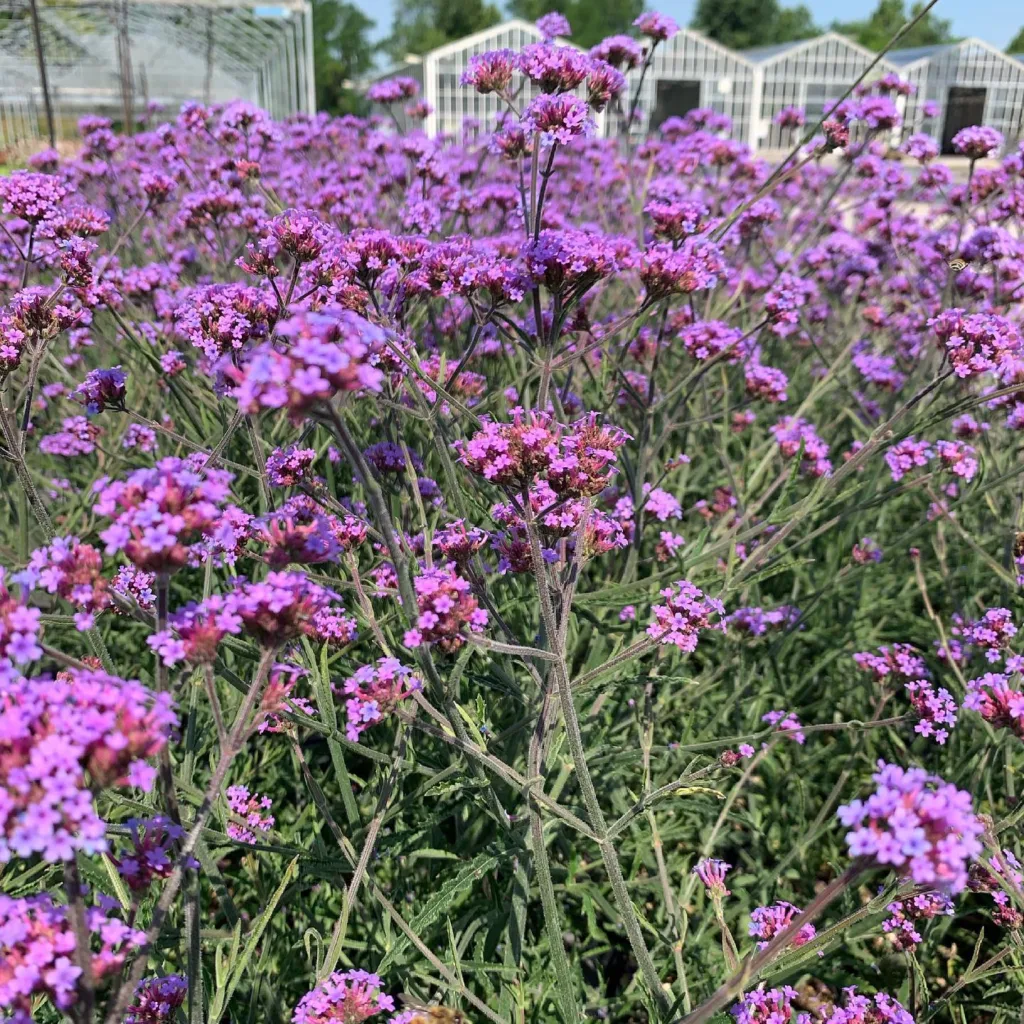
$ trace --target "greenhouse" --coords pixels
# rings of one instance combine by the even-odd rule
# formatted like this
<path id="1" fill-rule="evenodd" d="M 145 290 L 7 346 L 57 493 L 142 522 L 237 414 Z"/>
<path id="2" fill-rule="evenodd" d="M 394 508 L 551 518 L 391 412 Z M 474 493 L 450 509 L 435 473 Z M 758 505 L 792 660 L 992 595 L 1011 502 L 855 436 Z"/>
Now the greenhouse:
<path id="1" fill-rule="evenodd" d="M 420 86 L 420 98 L 431 108 L 423 123 L 423 130 L 430 136 L 442 134 L 461 139 L 466 127 L 487 131 L 492 130 L 507 107 L 494 93 L 481 94 L 459 83 L 473 56 L 489 51 L 507 49 L 519 52 L 523 47 L 541 40 L 542 34 L 534 25 L 520 19 L 513 19 L 437 48 L 420 57 L 408 56 L 405 61 L 374 76 L 363 84 L 367 86 L 400 76 L 413 78 Z M 517 72 L 513 77 L 512 91 L 517 94 L 520 106 L 525 106 L 539 91 L 538 87 Z M 372 113 L 393 119 L 403 130 L 408 122 L 404 103 L 396 102 L 385 106 L 373 104 Z M 604 115 L 597 117 L 599 131 L 604 132 Z M 558 45 L 571 46 L 570 40 L 557 39 Z"/>
<path id="2" fill-rule="evenodd" d="M 1024 65 L 1019 58 L 1003 53 L 981 39 L 969 38 L 958 43 L 893 51 L 887 57 L 898 69 L 901 76 L 915 86 L 915 92 L 907 101 L 906 130 L 926 132 L 939 140 L 944 154 L 953 153 L 952 138 L 961 127 L 984 124 L 997 128 L 1011 142 L 1024 136 Z"/>
<path id="3" fill-rule="evenodd" d="M 754 77 L 752 64 L 741 55 L 690 29 L 681 29 L 675 36 L 655 49 L 653 60 L 642 81 L 640 68 L 633 70 L 628 76 L 630 98 L 640 89 L 639 107 L 640 119 L 632 129 L 641 132 L 657 128 L 670 117 L 681 116 L 696 108 L 709 108 L 730 118 L 732 122 L 731 136 L 744 142 L 749 139 Z"/>
<path id="4" fill-rule="evenodd" d="M 808 123 L 814 123 L 821 118 L 828 104 L 837 100 L 855 83 L 876 58 L 875 54 L 838 33 L 829 32 L 815 38 L 742 51 L 742 55 L 753 64 L 753 106 L 760 114 L 753 120 L 748 140 L 753 149 L 775 149 L 792 144 L 791 130 L 773 123 L 778 114 L 786 108 L 795 107 L 803 110 Z M 875 65 L 872 74 L 877 77 L 895 69 L 884 59 Z"/>
<path id="5" fill-rule="evenodd" d="M 5 15 L 0 24 L 0 149 L 51 134 L 55 140 L 74 137 L 77 118 L 89 112 L 111 117 L 117 125 L 137 123 L 154 107 L 174 112 L 186 101 L 213 103 L 241 99 L 255 103 L 280 118 L 299 111 L 315 112 L 313 69 L 311 7 L 307 0 L 290 0 L 274 6 L 242 4 L 229 0 L 177 3 L 172 0 L 119 0 L 115 3 L 61 2 L 38 5 L 32 0 L 12 0 L 0 6 Z"/>

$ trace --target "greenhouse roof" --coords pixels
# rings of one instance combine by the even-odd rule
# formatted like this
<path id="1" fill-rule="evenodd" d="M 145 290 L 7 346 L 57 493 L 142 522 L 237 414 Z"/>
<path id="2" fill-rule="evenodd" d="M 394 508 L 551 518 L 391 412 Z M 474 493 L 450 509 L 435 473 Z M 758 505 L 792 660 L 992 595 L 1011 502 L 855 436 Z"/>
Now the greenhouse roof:
<path id="1" fill-rule="evenodd" d="M 947 49 L 956 44 L 936 44 L 888 51 L 886 58 L 892 63 L 899 65 L 906 65 L 932 56 Z"/>
<path id="2" fill-rule="evenodd" d="M 802 40 L 745 49 L 737 51 L 744 57 L 754 63 L 761 63 L 772 59 L 802 45 L 806 41 Z"/>
<path id="3" fill-rule="evenodd" d="M 856 42 L 837 32 L 829 31 L 817 36 L 804 39 L 738 51 L 740 55 L 753 64 L 768 64 L 798 50 L 809 49 L 821 44 L 830 42 L 843 45 L 864 55 L 874 57 L 873 53 Z"/>

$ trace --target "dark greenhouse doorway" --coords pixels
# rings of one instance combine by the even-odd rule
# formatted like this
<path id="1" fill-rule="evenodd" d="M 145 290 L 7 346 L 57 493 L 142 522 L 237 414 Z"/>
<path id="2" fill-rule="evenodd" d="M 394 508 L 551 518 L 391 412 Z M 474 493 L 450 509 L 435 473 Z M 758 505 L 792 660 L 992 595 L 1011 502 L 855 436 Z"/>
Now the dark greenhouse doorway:
<path id="1" fill-rule="evenodd" d="M 670 117 L 681 117 L 700 106 L 700 81 L 659 80 L 656 84 L 656 103 L 650 122 L 650 129 L 657 128 Z"/>
<path id="2" fill-rule="evenodd" d="M 954 86 L 949 88 L 947 100 L 941 146 L 942 155 L 950 155 L 954 153 L 952 140 L 958 131 L 965 127 L 984 124 L 984 115 L 986 95 L 986 89 L 982 87 L 966 87 Z"/>

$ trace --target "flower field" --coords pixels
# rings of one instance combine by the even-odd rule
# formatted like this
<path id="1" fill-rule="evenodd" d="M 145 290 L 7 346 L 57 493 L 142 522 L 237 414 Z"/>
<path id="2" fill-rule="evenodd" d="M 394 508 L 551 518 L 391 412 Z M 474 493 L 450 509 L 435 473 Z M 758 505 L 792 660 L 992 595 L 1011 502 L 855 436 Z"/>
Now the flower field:
<path id="1" fill-rule="evenodd" d="M 1018 863 L 1024 698 L 1024 462 L 1024 151 L 982 125 L 955 136 L 966 174 L 958 181 L 931 138 L 900 132 L 901 80 L 866 78 L 814 125 L 796 108 L 779 115 L 795 150 L 772 166 L 727 137 L 729 125 L 710 109 L 667 120 L 651 137 L 599 137 L 595 115 L 627 124 L 635 111 L 623 78 L 676 30 L 670 19 L 649 13 L 589 54 L 554 41 L 571 31 L 560 15 L 541 19 L 547 41 L 473 58 L 462 87 L 498 94 L 508 112 L 493 134 L 468 124 L 463 141 L 398 130 L 399 118 L 302 117 L 280 124 L 246 103 L 152 115 L 132 136 L 86 116 L 73 160 L 45 151 L 0 180 L 0 1005 L 6 1021 L 79 1024 L 676 1022 L 907 1024 L 1019 1021 L 1024 993 L 1024 868 Z M 370 98 L 414 125 L 429 112 L 410 78 L 375 84 Z"/>

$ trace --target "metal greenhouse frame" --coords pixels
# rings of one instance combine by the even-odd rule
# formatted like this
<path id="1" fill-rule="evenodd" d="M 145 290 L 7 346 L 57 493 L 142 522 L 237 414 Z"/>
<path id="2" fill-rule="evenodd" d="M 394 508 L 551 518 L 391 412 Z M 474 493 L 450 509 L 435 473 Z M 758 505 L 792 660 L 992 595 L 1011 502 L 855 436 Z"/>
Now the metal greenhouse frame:
<path id="1" fill-rule="evenodd" d="M 243 0 L 29 0 L 0 0 L 0 148 L 48 135 L 54 140 L 74 137 L 77 118 L 88 112 L 109 116 L 120 126 L 137 123 L 152 102 L 174 113 L 186 100 L 213 103 L 242 99 L 260 105 L 279 118 L 299 111 L 316 112 L 313 61 L 312 9 L 308 0 L 282 0 L 269 5 Z"/>
<path id="2" fill-rule="evenodd" d="M 828 104 L 835 101 L 853 85 L 875 59 L 876 54 L 836 32 L 829 32 L 810 39 L 741 51 L 754 67 L 753 105 L 759 114 L 753 119 L 748 141 L 752 148 L 779 148 L 792 144 L 789 131 L 773 124 L 773 119 L 784 108 L 794 106 L 804 109 L 808 123 L 817 122 Z M 876 64 L 871 77 L 880 77 L 896 68 L 884 59 Z"/>
<path id="3" fill-rule="evenodd" d="M 690 29 L 681 29 L 675 36 L 655 49 L 653 58 L 640 86 L 639 108 L 640 120 L 631 127 L 633 132 L 645 132 L 670 116 L 684 114 L 690 109 L 705 106 L 732 119 L 732 137 L 745 142 L 749 137 L 754 77 L 752 63 L 743 56 Z M 630 103 L 641 77 L 641 68 L 628 73 L 629 97 L 625 102 Z"/>
<path id="4" fill-rule="evenodd" d="M 887 56 L 903 77 L 917 88 L 907 102 L 906 131 L 925 131 L 940 141 L 944 152 L 951 152 L 950 140 L 959 128 L 974 124 L 990 125 L 1002 132 L 1011 143 L 1024 136 L 1024 65 L 1019 58 L 1004 53 L 980 39 L 969 38 L 953 44 L 892 51 Z M 925 115 L 924 106 L 927 101 L 937 105 L 937 113 L 930 117 Z"/>

